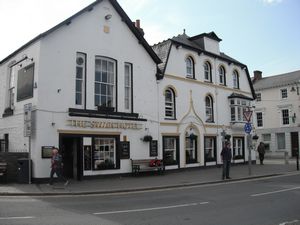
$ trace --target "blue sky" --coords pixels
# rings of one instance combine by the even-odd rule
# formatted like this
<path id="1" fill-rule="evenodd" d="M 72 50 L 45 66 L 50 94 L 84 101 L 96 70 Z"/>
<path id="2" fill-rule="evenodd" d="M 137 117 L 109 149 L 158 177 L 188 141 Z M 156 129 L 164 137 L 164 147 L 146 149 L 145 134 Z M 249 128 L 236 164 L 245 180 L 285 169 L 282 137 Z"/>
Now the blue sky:
<path id="1" fill-rule="evenodd" d="M 120 4 L 132 20 L 141 19 L 141 25 L 145 32 L 145 38 L 151 45 L 182 33 L 186 28 L 186 34 L 192 36 L 207 32 L 213 31 L 223 40 L 220 44 L 221 51 L 247 65 L 251 74 L 256 70 L 261 70 L 264 76 L 275 75 L 300 69 L 300 0 L 294 0 L 119 0 Z M 0 41 L 0 60 L 39 34 L 49 29 L 94 1 L 92 0 L 0 0 L 0 26 L 1 30 Z"/>

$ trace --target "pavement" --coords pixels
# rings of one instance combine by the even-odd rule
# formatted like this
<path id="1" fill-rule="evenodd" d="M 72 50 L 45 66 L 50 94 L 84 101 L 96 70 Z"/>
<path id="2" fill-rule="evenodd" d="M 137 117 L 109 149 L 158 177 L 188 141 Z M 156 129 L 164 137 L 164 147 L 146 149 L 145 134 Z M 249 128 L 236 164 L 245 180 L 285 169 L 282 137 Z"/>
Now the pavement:
<path id="1" fill-rule="evenodd" d="M 0 183 L 0 196 L 34 196 L 57 195 L 77 195 L 100 194 L 108 194 L 126 192 L 142 191 L 159 189 L 163 189 L 179 187 L 193 186 L 209 184 L 215 184 L 219 183 L 260 178 L 286 174 L 300 174 L 300 173 L 297 169 L 295 158 L 288 161 L 281 159 L 266 159 L 263 165 L 255 164 L 251 165 L 251 175 L 249 175 L 249 169 L 248 164 L 231 165 L 230 175 L 232 179 L 223 181 L 221 178 L 222 168 L 220 167 L 203 167 L 190 169 L 168 170 L 162 175 L 153 173 L 151 174 L 143 174 L 136 176 L 126 175 L 97 177 L 92 179 L 86 179 L 82 181 L 70 180 L 70 183 L 66 186 L 61 183 L 57 183 L 52 186 L 42 183 L 25 184 L 13 183 Z"/>

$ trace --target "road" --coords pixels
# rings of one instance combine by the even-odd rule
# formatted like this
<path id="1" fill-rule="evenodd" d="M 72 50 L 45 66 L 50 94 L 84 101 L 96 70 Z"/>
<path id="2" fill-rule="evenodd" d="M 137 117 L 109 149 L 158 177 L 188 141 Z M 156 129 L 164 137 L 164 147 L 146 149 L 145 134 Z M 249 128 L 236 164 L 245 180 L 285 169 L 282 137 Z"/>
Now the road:
<path id="1" fill-rule="evenodd" d="M 226 182 L 218 184 L 174 189 L 104 195 L 74 196 L 16 197 L 0 197 L 0 225 L 25 225 L 30 224 L 59 225 L 179 225 L 283 225 L 287 222 L 300 220 L 300 174 L 290 175 L 246 181 Z"/>

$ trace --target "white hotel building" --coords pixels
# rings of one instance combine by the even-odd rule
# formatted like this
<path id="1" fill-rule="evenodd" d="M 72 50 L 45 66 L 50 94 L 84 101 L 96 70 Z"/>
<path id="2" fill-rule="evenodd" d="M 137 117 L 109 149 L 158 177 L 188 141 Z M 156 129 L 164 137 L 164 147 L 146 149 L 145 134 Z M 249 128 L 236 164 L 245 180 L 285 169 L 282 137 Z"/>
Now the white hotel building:
<path id="1" fill-rule="evenodd" d="M 164 160 L 167 169 L 206 166 L 220 164 L 220 152 L 225 131 L 231 138 L 235 162 L 243 162 L 247 160 L 246 141 L 244 130 L 243 110 L 251 104 L 254 94 L 249 74 L 246 66 L 219 51 L 219 38 L 213 33 L 203 34 L 190 38 L 184 34 L 150 47 L 143 37 L 138 20 L 135 26 L 120 6 L 115 0 L 98 0 L 51 29 L 41 34 L 11 54 L 0 62 L 0 152 L 31 152 L 33 179 L 49 178 L 49 150 L 51 146 L 58 146 L 62 152 L 66 176 L 78 179 L 88 176 L 111 174 L 131 173 L 131 159 L 142 159 L 159 158 Z M 150 135 L 152 140 L 146 140 Z"/>

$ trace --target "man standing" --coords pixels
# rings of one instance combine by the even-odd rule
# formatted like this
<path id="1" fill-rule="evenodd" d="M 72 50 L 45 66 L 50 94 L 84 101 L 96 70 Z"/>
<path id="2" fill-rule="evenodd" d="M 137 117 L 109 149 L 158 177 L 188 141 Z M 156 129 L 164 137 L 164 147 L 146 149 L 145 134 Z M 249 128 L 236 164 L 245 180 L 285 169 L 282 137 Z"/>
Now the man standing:
<path id="1" fill-rule="evenodd" d="M 226 176 L 226 179 L 231 179 L 229 175 L 230 169 L 230 165 L 232 157 L 231 149 L 230 146 L 230 142 L 226 141 L 224 146 L 221 152 L 221 158 L 223 162 L 223 165 L 222 178 L 224 180 Z"/>
<path id="2" fill-rule="evenodd" d="M 263 163 L 265 152 L 265 146 L 263 142 L 260 142 L 259 147 L 258 145 L 257 150 L 259 154 L 260 164 L 263 165 Z"/>
<path id="3" fill-rule="evenodd" d="M 62 161 L 62 157 L 59 153 L 58 148 L 54 147 L 52 149 L 51 167 L 50 178 L 50 183 L 48 184 L 52 185 L 53 183 L 53 177 L 55 173 L 59 179 L 64 181 L 65 186 L 67 185 L 69 181 L 65 178 L 63 177 L 62 172 L 62 165 L 63 167 Z"/>

